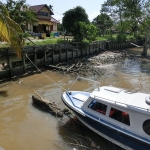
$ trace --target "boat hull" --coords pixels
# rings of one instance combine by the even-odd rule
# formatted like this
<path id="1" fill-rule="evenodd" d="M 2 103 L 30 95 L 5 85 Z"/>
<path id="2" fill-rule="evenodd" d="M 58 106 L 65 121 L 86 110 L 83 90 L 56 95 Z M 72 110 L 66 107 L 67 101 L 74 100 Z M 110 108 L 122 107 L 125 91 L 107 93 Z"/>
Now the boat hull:
<path id="1" fill-rule="evenodd" d="M 132 150 L 132 149 L 137 150 L 150 150 L 150 145 L 146 143 L 140 141 L 124 134 L 115 130 L 104 125 L 87 117 L 83 116 L 77 112 L 73 110 L 73 111 L 76 116 L 83 124 L 96 133 L 110 141 L 123 148 L 129 150 L 129 149 Z"/>
<path id="2" fill-rule="evenodd" d="M 87 127 L 104 138 L 117 145 L 125 149 L 130 150 L 150 150 L 150 145 L 148 144 L 133 138 L 129 136 L 117 131 L 94 120 L 77 112 L 77 111 L 68 105 L 62 97 L 62 99 L 65 105 L 71 109 L 74 113 L 77 118 Z"/>

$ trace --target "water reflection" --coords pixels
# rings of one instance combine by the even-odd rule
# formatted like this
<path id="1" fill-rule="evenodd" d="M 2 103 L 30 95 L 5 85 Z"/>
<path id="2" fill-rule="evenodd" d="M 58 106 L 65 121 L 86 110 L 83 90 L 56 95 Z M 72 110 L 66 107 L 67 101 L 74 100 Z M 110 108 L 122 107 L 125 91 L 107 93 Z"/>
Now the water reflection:
<path id="1" fill-rule="evenodd" d="M 134 60 L 129 59 L 125 59 L 125 60 L 122 65 L 118 65 L 119 69 L 121 69 L 123 73 L 124 72 L 126 74 L 128 74 L 138 76 L 141 74 L 139 73 L 145 73 L 150 74 L 150 64 L 149 60 L 141 60 L 139 61 L 138 59 L 133 61 Z"/>

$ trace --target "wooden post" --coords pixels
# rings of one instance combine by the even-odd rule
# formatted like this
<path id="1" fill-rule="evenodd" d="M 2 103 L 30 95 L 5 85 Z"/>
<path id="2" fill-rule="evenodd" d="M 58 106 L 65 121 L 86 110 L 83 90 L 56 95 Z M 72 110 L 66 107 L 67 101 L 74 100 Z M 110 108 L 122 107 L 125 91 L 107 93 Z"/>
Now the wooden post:
<path id="1" fill-rule="evenodd" d="M 86 46 L 86 56 L 88 56 L 88 46 Z"/>
<path id="2" fill-rule="evenodd" d="M 92 43 L 92 54 L 96 53 L 95 52 L 95 45 L 96 44 Z"/>
<path id="3" fill-rule="evenodd" d="M 76 58 L 78 58 L 78 44 L 77 42 L 77 47 L 76 54 Z"/>
<path id="4" fill-rule="evenodd" d="M 83 52 L 82 45 L 80 46 L 81 48 L 81 57 L 83 57 Z"/>
<path id="5" fill-rule="evenodd" d="M 7 58 L 9 66 L 9 76 L 11 79 L 13 75 L 12 72 L 12 65 L 9 55 L 9 47 L 7 50 Z"/>
<path id="6" fill-rule="evenodd" d="M 59 62 L 61 62 L 61 48 L 59 51 Z"/>
<path id="7" fill-rule="evenodd" d="M 23 69 L 24 73 L 26 73 L 26 69 L 25 58 L 26 57 L 24 51 L 22 53 L 22 57 Z"/>
<path id="8" fill-rule="evenodd" d="M 36 64 L 37 58 L 37 54 L 35 46 L 34 48 L 34 64 Z"/>
<path id="9" fill-rule="evenodd" d="M 68 49 L 66 47 L 66 61 L 68 61 Z"/>
<path id="10" fill-rule="evenodd" d="M 109 50 L 109 42 L 107 40 L 106 45 L 106 50 Z"/>
<path id="11" fill-rule="evenodd" d="M 74 48 L 72 48 L 72 60 L 74 57 Z"/>
<path id="12" fill-rule="evenodd" d="M 46 63 L 46 49 L 44 52 L 44 63 Z"/>
<path id="13" fill-rule="evenodd" d="M 99 42 L 97 40 L 97 52 L 101 51 L 100 50 L 99 46 Z"/>
<path id="14" fill-rule="evenodd" d="M 54 48 L 52 51 L 52 64 L 54 64 Z"/>
<path id="15" fill-rule="evenodd" d="M 90 54 L 90 44 L 87 46 L 89 46 L 89 50 L 88 57 Z"/>

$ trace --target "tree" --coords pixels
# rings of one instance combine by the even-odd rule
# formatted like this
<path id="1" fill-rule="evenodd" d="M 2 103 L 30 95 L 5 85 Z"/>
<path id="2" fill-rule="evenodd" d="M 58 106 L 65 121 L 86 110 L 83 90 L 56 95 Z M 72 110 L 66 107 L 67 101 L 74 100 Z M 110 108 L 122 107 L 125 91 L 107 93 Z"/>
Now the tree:
<path id="1" fill-rule="evenodd" d="M 113 20 L 115 22 L 119 23 L 120 27 L 120 31 L 118 31 L 122 33 L 123 31 L 123 17 L 124 9 L 124 5 L 123 1 L 125 0 L 106 0 L 108 1 L 104 2 L 103 6 L 102 4 L 101 12 L 104 13 L 108 14 Z"/>
<path id="2" fill-rule="evenodd" d="M 78 6 L 73 9 L 71 9 L 65 12 L 63 17 L 63 21 L 62 22 L 63 26 L 67 31 L 68 32 L 72 33 L 72 34 L 74 37 L 75 41 L 82 41 L 84 37 L 83 38 L 83 34 L 80 31 L 80 22 L 84 22 L 88 24 L 89 23 L 88 16 L 84 9 L 82 7 Z"/>
<path id="3" fill-rule="evenodd" d="M 10 45 L 16 52 L 20 57 L 20 55 L 22 50 L 23 44 L 23 40 L 19 37 L 18 33 L 22 33 L 22 30 L 18 24 L 10 18 L 9 14 L 5 6 L 1 3 L 0 4 L 0 32 L 1 40 L 6 42 L 10 44 Z"/>
<path id="4" fill-rule="evenodd" d="M 111 28 L 113 24 L 113 23 L 110 17 L 106 14 L 103 14 L 103 13 L 99 15 L 95 18 L 94 18 L 92 23 L 96 25 L 99 29 L 101 32 L 102 35 L 103 33 L 103 37 L 105 32 L 105 31 Z"/>
<path id="5" fill-rule="evenodd" d="M 63 31 L 63 25 L 61 23 L 57 25 L 57 30 L 59 31 Z"/>
<path id="6" fill-rule="evenodd" d="M 30 9 L 28 5 L 24 3 L 26 3 L 26 0 L 21 0 L 15 1 L 11 0 L 7 0 L 6 7 L 8 9 L 10 16 L 10 18 L 14 20 L 15 22 L 19 24 L 19 25 L 22 29 L 24 32 L 26 28 L 26 24 L 28 23 L 32 23 L 37 21 L 35 15 L 36 15 L 34 11 L 35 10 Z"/>
<path id="7" fill-rule="evenodd" d="M 142 8 L 143 6 L 143 0 L 126 0 L 126 1 L 124 0 L 124 8 L 125 6 L 124 13 L 124 18 L 128 20 L 129 21 L 130 21 L 131 30 L 134 34 L 134 37 L 136 37 L 136 34 L 138 30 L 139 22 L 139 18 L 141 18 L 143 13 L 141 10 L 144 8 Z"/>
<path id="8" fill-rule="evenodd" d="M 81 33 L 83 37 L 83 41 L 86 42 L 90 42 L 90 43 L 96 39 L 97 33 L 97 27 L 95 25 L 91 24 L 86 24 L 85 22 L 81 22 L 79 23 L 80 27 L 80 33 Z"/>
<path id="9" fill-rule="evenodd" d="M 137 28 L 141 27 L 143 32 L 145 35 L 145 41 L 143 51 L 143 55 L 146 56 L 147 56 L 147 51 L 150 46 L 150 1 L 148 0 L 124 0 L 125 12 L 125 17 L 132 21 L 131 23 L 134 30 L 135 31 L 137 31 Z"/>

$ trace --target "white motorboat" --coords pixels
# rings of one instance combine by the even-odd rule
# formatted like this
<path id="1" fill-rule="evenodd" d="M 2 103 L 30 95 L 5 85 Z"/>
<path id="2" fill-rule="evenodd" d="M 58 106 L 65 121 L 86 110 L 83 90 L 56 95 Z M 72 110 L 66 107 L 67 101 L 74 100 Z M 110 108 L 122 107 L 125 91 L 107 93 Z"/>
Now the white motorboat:
<path id="1" fill-rule="evenodd" d="M 105 86 L 99 87 L 95 89 L 95 90 L 91 92 L 77 91 L 72 91 L 68 90 L 62 94 L 62 100 L 74 113 L 79 120 L 86 126 L 101 136 L 112 142 L 125 149 L 146 150 L 150 150 L 150 94 L 141 93 L 137 92 L 137 93 L 124 89 L 116 87 L 109 86 Z M 79 77 L 75 80 L 76 82 L 79 78 L 84 79 L 86 78 Z"/>

